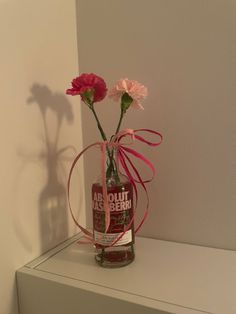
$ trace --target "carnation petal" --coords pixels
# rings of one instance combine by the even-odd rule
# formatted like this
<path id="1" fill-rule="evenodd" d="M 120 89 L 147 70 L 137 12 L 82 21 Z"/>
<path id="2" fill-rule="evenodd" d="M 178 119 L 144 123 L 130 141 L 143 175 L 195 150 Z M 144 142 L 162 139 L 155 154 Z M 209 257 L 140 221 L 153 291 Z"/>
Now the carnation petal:
<path id="1" fill-rule="evenodd" d="M 70 95 L 81 95 L 81 96 L 83 100 L 83 92 L 87 90 L 92 89 L 94 90 L 93 101 L 93 102 L 97 102 L 102 100 L 106 97 L 107 89 L 105 81 L 100 77 L 97 75 L 93 73 L 83 73 L 78 77 L 74 78 L 72 82 L 71 81 L 72 88 L 67 90 L 66 93 Z"/>
<path id="2" fill-rule="evenodd" d="M 128 93 L 129 95 L 133 100 L 132 107 L 140 109 L 144 109 L 140 102 L 142 100 L 147 96 L 147 88 L 143 85 L 136 81 L 125 78 L 126 79 L 120 79 L 116 84 L 111 90 L 109 94 L 109 97 L 114 99 L 116 101 L 120 100 L 122 96 L 124 93 Z"/>
<path id="3" fill-rule="evenodd" d="M 79 92 L 73 88 L 71 89 L 67 89 L 66 92 L 67 95 L 73 95 L 71 96 L 79 95 Z"/>
<path id="4" fill-rule="evenodd" d="M 141 105 L 142 104 L 134 100 L 131 105 L 134 109 L 144 110 L 144 107 Z"/>

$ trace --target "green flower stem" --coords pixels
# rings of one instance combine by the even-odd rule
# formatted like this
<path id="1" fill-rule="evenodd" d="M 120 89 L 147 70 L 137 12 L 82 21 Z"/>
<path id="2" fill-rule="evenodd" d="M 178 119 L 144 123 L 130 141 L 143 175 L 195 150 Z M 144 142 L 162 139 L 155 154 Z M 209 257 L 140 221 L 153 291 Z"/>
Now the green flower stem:
<path id="1" fill-rule="evenodd" d="M 114 167 L 113 154 L 113 150 L 111 151 L 110 152 L 108 147 L 107 149 L 107 152 L 109 160 L 109 164 L 107 168 L 106 175 L 107 178 L 110 177 L 112 172 L 115 172 L 116 174 L 116 168 Z M 91 105 L 89 106 L 93 113 L 97 123 L 98 128 L 104 141 L 107 141 L 107 138 L 100 123 L 99 119 L 97 115 L 93 106 L 93 104 L 89 104 Z"/>
<path id="2" fill-rule="evenodd" d="M 132 103 L 133 102 L 133 98 L 127 93 L 129 92 L 125 92 L 122 96 L 121 99 L 121 103 L 120 107 L 121 109 L 119 121 L 117 126 L 116 131 L 114 136 L 116 136 L 120 130 L 121 124 L 124 116 L 126 112 Z M 117 168 L 115 163 L 115 174 L 117 174 Z M 113 159 L 113 149 L 112 151 L 112 161 Z"/>
<path id="3" fill-rule="evenodd" d="M 92 111 L 96 120 L 97 124 L 98 127 L 102 137 L 104 141 L 108 141 L 107 140 L 106 136 L 103 130 L 97 115 L 94 109 L 93 105 L 91 105 L 90 108 Z"/>
<path id="4" fill-rule="evenodd" d="M 119 120 L 118 125 L 116 130 L 115 135 L 119 132 L 121 125 L 124 114 L 125 113 L 123 109 L 121 109 L 120 119 Z"/>
<path id="5" fill-rule="evenodd" d="M 114 159 L 114 149 L 112 149 L 109 153 L 109 163 L 106 174 L 108 178 L 109 177 L 110 177 L 113 172 L 116 179 L 117 183 L 120 183 L 119 174 L 118 176 L 118 171 L 117 167 L 116 162 Z M 121 126 L 122 120 L 125 113 L 125 111 L 121 106 L 121 112 L 117 128 L 115 134 L 111 138 L 116 135 L 119 131 Z"/>

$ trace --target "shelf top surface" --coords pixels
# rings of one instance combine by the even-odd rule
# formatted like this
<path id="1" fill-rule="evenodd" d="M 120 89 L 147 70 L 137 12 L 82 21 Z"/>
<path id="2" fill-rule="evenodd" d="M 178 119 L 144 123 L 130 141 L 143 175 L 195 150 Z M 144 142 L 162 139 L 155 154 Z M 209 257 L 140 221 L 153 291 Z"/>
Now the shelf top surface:
<path id="1" fill-rule="evenodd" d="M 109 269 L 103 268 L 96 264 L 94 258 L 94 250 L 92 246 L 83 244 L 78 244 L 75 240 L 67 246 L 62 249 L 54 250 L 53 254 L 49 254 L 47 258 L 42 259 L 38 262 L 31 263 L 31 268 L 63 277 L 111 289 L 129 294 L 137 297 L 141 297 L 151 301 L 155 300 L 161 302 L 178 306 L 188 309 L 185 313 L 197 313 L 236 314 L 236 252 L 224 250 L 158 240 L 137 237 L 135 250 L 136 252 L 136 257 L 134 262 L 126 267 L 114 269 Z"/>

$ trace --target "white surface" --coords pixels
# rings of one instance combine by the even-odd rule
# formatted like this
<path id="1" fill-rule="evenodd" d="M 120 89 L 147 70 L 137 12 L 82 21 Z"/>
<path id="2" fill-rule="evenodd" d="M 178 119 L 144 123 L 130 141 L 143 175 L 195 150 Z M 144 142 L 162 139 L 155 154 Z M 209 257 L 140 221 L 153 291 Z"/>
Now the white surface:
<path id="1" fill-rule="evenodd" d="M 236 314 L 236 252 L 157 240 L 142 238 L 137 238 L 136 247 L 136 257 L 135 262 L 126 267 L 118 269 L 104 269 L 95 264 L 93 249 L 89 246 L 73 243 L 56 253 L 55 251 L 47 256 L 35 261 L 18 272 L 20 288 L 20 295 L 25 297 L 19 300 L 23 308 L 27 308 L 26 304 L 31 302 L 24 291 L 27 285 L 23 286 L 24 279 L 29 275 L 34 279 L 28 287 L 34 296 L 34 288 L 44 299 L 43 292 L 38 290 L 37 278 L 75 288 L 69 293 L 73 295 L 80 291 L 91 291 L 91 302 L 93 302 L 93 293 L 100 295 L 117 299 L 121 302 L 127 302 L 144 306 L 155 311 L 150 313 L 159 313 L 158 310 L 165 311 L 161 313 L 190 314 L 204 313 L 225 314 Z M 90 314 L 85 304 L 82 313 Z M 65 308 L 67 305 L 67 292 L 64 296 Z M 82 299 L 78 294 L 77 309 Z M 98 313 L 102 313 L 101 308 L 97 307 Z M 44 288 L 47 289 L 47 283 Z M 53 310 L 50 314 L 54 314 Z"/>
<path id="2" fill-rule="evenodd" d="M 55 154 L 50 156 L 50 164 L 46 163 L 46 156 L 50 155 L 46 145 L 46 136 L 42 113 L 39 108 L 39 101 L 42 108 L 46 108 L 47 132 L 52 150 L 54 143 L 57 150 L 69 145 L 75 145 L 79 151 L 82 145 L 79 100 L 65 97 L 65 90 L 76 72 L 78 67 L 77 60 L 75 5 L 74 1 L 52 0 L 33 1 L 29 0 L 1 0 L 0 5 L 0 66 L 1 70 L 0 79 L 1 90 L 0 97 L 0 140 L 1 144 L 0 165 L 0 198 L 1 202 L 0 227 L 0 246 L 2 251 L 0 266 L 0 314 L 17 314 L 17 307 L 15 285 L 15 270 L 46 250 L 56 245 L 75 232 L 74 224 L 67 215 L 65 188 L 66 175 L 73 150 L 69 150 L 60 155 L 57 161 Z M 69 123 L 64 114 L 70 107 L 74 115 L 73 123 Z M 57 120 L 58 114 L 63 116 L 56 145 Z M 83 196 L 83 186 L 77 176 L 76 192 Z M 48 182 L 48 175 L 51 169 L 52 182 Z M 59 179 L 55 180 L 55 167 Z M 80 170 L 80 179 L 84 175 Z M 79 206 L 74 201 L 75 209 Z"/>
<path id="3" fill-rule="evenodd" d="M 236 186 L 236 91 L 235 87 L 236 77 L 236 42 L 235 38 L 236 20 L 236 0 L 118 0 L 78 0 L 78 35 L 80 68 L 81 72 L 95 72 L 104 77 L 110 88 L 120 77 L 126 77 L 140 81 L 148 87 L 149 95 L 144 104 L 145 110 L 141 112 L 130 109 L 126 115 L 123 128 L 150 128 L 162 131 L 165 140 L 158 149 L 147 148 L 143 145 L 138 146 L 139 151 L 151 159 L 157 169 L 157 178 L 149 186 L 151 213 L 141 232 L 144 236 L 236 250 L 236 200 L 235 196 Z M 95 104 L 108 135 L 114 130 L 118 119 L 119 105 L 109 100 L 105 103 Z M 99 137 L 93 118 L 84 105 L 83 109 L 83 133 L 85 145 L 96 141 Z M 93 154 L 86 159 L 86 181 L 93 177 L 98 171 Z M 148 172 L 140 167 L 145 178 L 149 176 Z M 90 190 L 86 200 L 90 201 Z M 140 204 L 140 210 L 144 209 L 144 204 Z"/>

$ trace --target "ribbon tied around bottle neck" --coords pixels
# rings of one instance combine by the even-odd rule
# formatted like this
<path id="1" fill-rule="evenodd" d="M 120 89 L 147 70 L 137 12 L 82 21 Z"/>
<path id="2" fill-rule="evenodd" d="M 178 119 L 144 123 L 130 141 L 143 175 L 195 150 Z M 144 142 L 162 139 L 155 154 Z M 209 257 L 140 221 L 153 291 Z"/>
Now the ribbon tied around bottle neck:
<path id="1" fill-rule="evenodd" d="M 133 187 L 135 199 L 135 203 L 133 211 L 133 215 L 129 223 L 124 230 L 109 246 L 114 246 L 119 241 L 130 228 L 134 222 L 138 201 L 138 195 L 137 184 L 140 184 L 146 195 L 146 207 L 140 222 L 135 229 L 136 234 L 147 218 L 149 209 L 149 197 L 146 184 L 152 181 L 156 173 L 154 165 L 142 154 L 131 148 L 135 141 L 138 141 L 152 147 L 157 147 L 162 143 L 163 137 L 161 133 L 150 129 L 139 129 L 135 130 L 131 129 L 124 129 L 118 133 L 109 141 L 96 142 L 88 146 L 77 155 L 73 161 L 69 173 L 67 185 L 68 204 L 71 215 L 75 223 L 83 233 L 88 243 L 99 244 L 98 241 L 94 241 L 93 233 L 78 223 L 78 222 L 73 213 L 70 198 L 70 190 L 72 174 L 77 163 L 83 154 L 91 148 L 98 147 L 101 149 L 101 168 L 102 188 L 105 216 L 105 233 L 107 233 L 110 223 L 110 211 L 107 188 L 106 167 L 106 153 L 108 149 L 116 148 L 117 152 L 117 161 L 123 169 L 124 173 L 129 179 Z M 139 172 L 132 159 L 136 158 L 142 162 L 150 169 L 152 174 L 150 179 L 143 180 Z M 141 135 L 146 133 L 153 136 L 158 137 L 158 141 L 152 141 L 148 140 Z M 123 140 L 129 136 L 130 140 L 129 142 Z"/>

